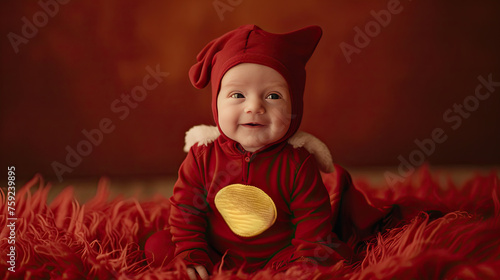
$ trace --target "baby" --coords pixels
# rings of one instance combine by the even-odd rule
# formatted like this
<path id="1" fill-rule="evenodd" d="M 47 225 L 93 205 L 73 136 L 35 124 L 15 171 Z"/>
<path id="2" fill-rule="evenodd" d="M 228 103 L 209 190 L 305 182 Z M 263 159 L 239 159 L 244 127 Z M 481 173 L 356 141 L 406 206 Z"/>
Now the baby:
<path id="1" fill-rule="evenodd" d="M 216 267 L 242 269 L 247 272 L 269 267 L 280 272 L 295 263 L 331 265 L 344 258 L 336 246 L 332 246 L 333 226 L 332 208 L 329 194 L 323 183 L 315 156 L 303 148 L 297 148 L 291 145 L 301 123 L 303 104 L 303 95 L 306 77 L 305 66 L 317 45 L 322 33 L 320 27 L 312 26 L 284 34 L 275 34 L 267 32 L 254 25 L 244 25 L 210 42 L 198 55 L 197 62 L 188 73 L 195 88 L 203 88 L 211 82 L 213 116 L 218 129 L 215 133 L 206 127 L 197 127 L 188 132 L 188 138 L 193 136 L 198 139 L 190 148 L 186 158 L 181 166 L 171 199 L 170 232 L 175 249 L 173 262 L 179 260 L 187 264 L 187 273 L 191 279 L 207 279 L 209 273 Z M 212 136 L 194 135 L 208 131 Z"/>

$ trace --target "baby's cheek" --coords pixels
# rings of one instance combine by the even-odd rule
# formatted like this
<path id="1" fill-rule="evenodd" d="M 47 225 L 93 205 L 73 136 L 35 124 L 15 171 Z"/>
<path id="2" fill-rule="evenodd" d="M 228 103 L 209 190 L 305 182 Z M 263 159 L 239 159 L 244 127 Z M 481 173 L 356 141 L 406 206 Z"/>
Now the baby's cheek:
<path id="1" fill-rule="evenodd" d="M 279 132 L 284 134 L 288 129 L 289 126 L 288 123 L 284 122 L 281 122 L 279 126 Z"/>
<path id="2" fill-rule="evenodd" d="M 278 122 L 277 122 L 279 130 L 280 131 L 287 131 L 290 125 L 291 121 L 291 114 L 287 113 L 289 114 L 282 112 L 284 113 L 280 113 L 277 117 Z"/>
<path id="3" fill-rule="evenodd" d="M 273 130 L 274 137 L 279 138 L 283 137 L 286 133 L 288 130 L 289 126 L 289 122 L 286 122 L 286 120 L 282 120 L 278 122 L 277 122 Z"/>

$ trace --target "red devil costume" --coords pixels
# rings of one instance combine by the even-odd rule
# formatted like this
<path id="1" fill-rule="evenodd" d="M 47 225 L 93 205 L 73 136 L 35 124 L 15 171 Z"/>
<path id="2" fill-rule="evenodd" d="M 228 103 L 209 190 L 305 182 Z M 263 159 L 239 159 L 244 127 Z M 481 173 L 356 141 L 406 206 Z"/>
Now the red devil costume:
<path id="1" fill-rule="evenodd" d="M 179 177 L 171 197 L 170 232 L 163 232 L 175 244 L 174 261 L 181 260 L 188 265 L 204 265 L 209 272 L 218 264 L 224 263 L 223 268 L 244 268 L 249 271 L 266 267 L 282 269 L 295 262 L 311 262 L 328 265 L 350 257 L 350 249 L 344 243 L 360 232 L 369 231 L 377 221 L 385 215 L 387 211 L 374 208 L 367 203 L 363 195 L 353 188 L 349 174 L 337 165 L 333 165 L 328 149 L 317 139 L 302 132 L 297 132 L 301 122 L 305 81 L 305 67 L 321 36 L 321 28 L 313 26 L 285 34 L 275 34 L 267 32 L 254 25 L 245 25 L 210 42 L 197 57 L 198 62 L 190 69 L 189 76 L 195 87 L 202 88 L 212 83 L 212 105 L 214 120 L 218 124 L 217 97 L 222 77 L 232 67 L 241 63 L 254 63 L 271 67 L 282 75 L 288 83 L 292 104 L 292 120 L 288 131 L 284 137 L 275 143 L 270 143 L 256 152 L 247 152 L 239 144 L 218 131 L 205 127 L 199 127 L 188 133 L 188 137 L 201 131 L 209 132 L 210 137 L 200 135 L 194 140 L 187 139 L 189 152 L 179 171 Z M 166 250 L 157 248 L 158 236 L 153 236 L 148 243 L 157 263 L 164 261 Z M 351 213 L 352 208 L 357 210 L 358 216 Z M 245 209 L 254 205 L 259 209 Z M 320 173 L 318 164 L 325 173 Z"/>

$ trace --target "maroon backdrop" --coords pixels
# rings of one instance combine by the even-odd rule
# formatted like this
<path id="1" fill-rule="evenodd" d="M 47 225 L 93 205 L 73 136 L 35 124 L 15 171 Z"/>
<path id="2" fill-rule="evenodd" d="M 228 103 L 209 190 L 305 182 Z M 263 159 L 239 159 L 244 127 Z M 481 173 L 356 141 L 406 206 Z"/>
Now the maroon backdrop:
<path id="1" fill-rule="evenodd" d="M 194 90 L 186 75 L 199 50 L 210 40 L 243 24 L 254 23 L 271 32 L 285 32 L 312 24 L 320 25 L 324 31 L 323 37 L 309 64 L 303 130 L 315 134 L 331 148 L 335 161 L 347 166 L 399 165 L 405 160 L 416 166 L 423 160 L 435 165 L 488 165 L 500 163 L 500 131 L 497 123 L 500 118 L 500 86 L 481 87 L 475 96 L 480 76 L 500 83 L 500 1 L 386 1 L 258 1 L 238 0 L 172 1 L 105 1 L 99 5 L 95 1 L 42 0 L 38 1 L 1 1 L 1 41 L 0 166 L 15 165 L 19 176 L 30 177 L 37 172 L 52 180 L 57 180 L 56 165 L 62 179 L 78 176 L 162 175 L 175 173 L 184 157 L 182 150 L 184 133 L 193 125 L 212 123 L 209 90 Z M 169 73 L 149 79 L 147 68 Z M 94 143 L 88 142 L 83 129 L 92 135 Z M 71 155 L 71 149 L 84 156 Z M 424 149 L 417 142 L 423 140 Z"/>

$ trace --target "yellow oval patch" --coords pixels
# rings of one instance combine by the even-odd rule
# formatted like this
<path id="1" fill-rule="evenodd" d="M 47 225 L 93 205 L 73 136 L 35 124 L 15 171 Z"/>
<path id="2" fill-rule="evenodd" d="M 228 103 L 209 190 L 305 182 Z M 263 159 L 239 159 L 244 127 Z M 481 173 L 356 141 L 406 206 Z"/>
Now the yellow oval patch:
<path id="1" fill-rule="evenodd" d="M 229 227 L 236 235 L 244 237 L 252 237 L 260 234 L 272 226 L 277 218 L 277 212 L 276 207 L 272 199 L 263 191 L 257 187 L 239 184 L 232 184 L 220 190 L 215 197 L 215 205 L 218 210 Z"/>

